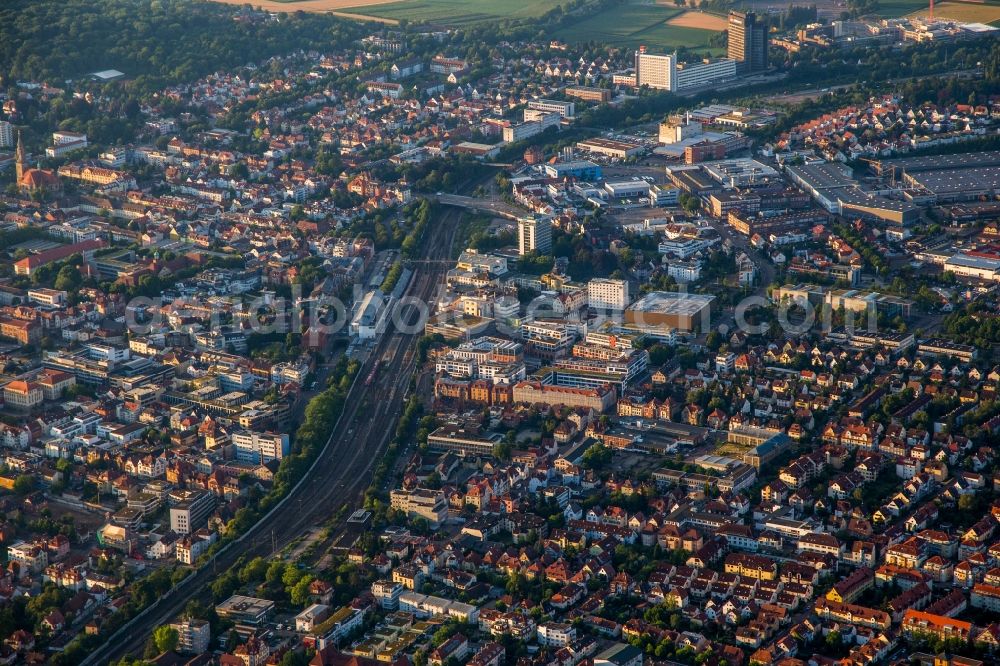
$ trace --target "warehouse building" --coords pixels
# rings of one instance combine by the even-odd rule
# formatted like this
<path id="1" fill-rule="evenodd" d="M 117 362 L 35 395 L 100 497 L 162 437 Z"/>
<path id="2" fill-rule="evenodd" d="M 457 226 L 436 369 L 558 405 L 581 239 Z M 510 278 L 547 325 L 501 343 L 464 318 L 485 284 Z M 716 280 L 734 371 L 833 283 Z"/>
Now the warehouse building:
<path id="1" fill-rule="evenodd" d="M 673 292 L 654 291 L 648 294 L 625 310 L 625 323 L 650 328 L 671 328 L 687 333 L 707 330 L 710 323 L 710 309 L 714 296 Z"/>
<path id="2" fill-rule="evenodd" d="M 594 138 L 587 140 L 578 142 L 575 146 L 579 149 L 613 158 L 622 160 L 643 154 L 646 150 L 645 147 L 639 144 L 603 138 Z"/>
<path id="3" fill-rule="evenodd" d="M 811 195 L 818 204 L 830 213 L 849 216 L 856 216 L 889 222 L 896 225 L 905 226 L 915 223 L 920 219 L 920 208 L 906 201 L 893 200 L 861 189 L 848 167 L 833 163 L 819 163 L 787 167 L 786 171 L 790 179 Z"/>
<path id="4" fill-rule="evenodd" d="M 984 151 L 973 153 L 963 153 L 947 155 L 926 155 L 873 162 L 870 167 L 877 175 L 901 182 L 912 191 L 928 193 L 934 201 L 939 203 L 976 200 L 983 196 L 991 197 L 1000 192 L 1000 151 Z"/>
<path id="5" fill-rule="evenodd" d="M 1000 281 L 1000 258 L 979 253 L 969 252 L 956 254 L 944 262 L 944 271 L 951 271 L 954 275 L 984 281 Z"/>
<path id="6" fill-rule="evenodd" d="M 562 162 L 553 164 L 546 164 L 543 169 L 548 177 L 561 179 L 568 177 L 588 181 L 594 181 L 602 179 L 601 167 L 594 162 L 581 160 L 581 161 Z"/>

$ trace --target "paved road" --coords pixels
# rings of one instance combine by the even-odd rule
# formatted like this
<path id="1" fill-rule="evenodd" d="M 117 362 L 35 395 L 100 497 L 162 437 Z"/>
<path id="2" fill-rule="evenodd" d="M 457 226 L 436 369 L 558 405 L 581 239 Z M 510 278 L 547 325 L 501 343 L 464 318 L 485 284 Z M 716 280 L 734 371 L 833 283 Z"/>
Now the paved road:
<path id="1" fill-rule="evenodd" d="M 190 599 L 210 597 L 209 588 L 218 573 L 234 568 L 241 557 L 270 556 L 303 534 L 310 528 L 324 523 L 344 505 L 353 510 L 360 506 L 372 473 L 390 438 L 403 408 L 410 378 L 415 369 L 415 354 L 406 353 L 423 331 L 403 332 L 391 327 L 360 370 L 348 394 L 344 410 L 315 464 L 275 511 L 264 518 L 224 552 L 216 556 L 214 563 L 199 570 L 191 577 L 172 589 L 131 626 L 90 655 L 84 664 L 104 664 L 126 655 L 141 652 L 154 628 L 169 621 L 181 612 Z M 458 219 L 456 213 L 446 213 L 434 223 L 426 240 L 426 256 L 431 259 L 449 259 Z M 443 261 L 431 261 L 417 268 L 405 295 L 430 302 L 449 265 Z M 370 386 L 364 385 L 374 363 L 383 359 L 385 363 Z M 346 528 L 346 515 L 331 531 L 336 535 Z M 415 316 L 402 317 L 407 324 L 417 320 Z"/>

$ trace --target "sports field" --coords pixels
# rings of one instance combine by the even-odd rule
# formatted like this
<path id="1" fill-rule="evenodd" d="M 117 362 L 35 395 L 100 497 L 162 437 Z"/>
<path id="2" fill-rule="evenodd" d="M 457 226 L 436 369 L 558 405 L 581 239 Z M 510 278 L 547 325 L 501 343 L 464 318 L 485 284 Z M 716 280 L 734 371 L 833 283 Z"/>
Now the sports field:
<path id="1" fill-rule="evenodd" d="M 366 3 L 362 0 L 347 0 L 344 5 L 344 11 L 354 14 L 397 20 L 422 21 L 444 25 L 457 26 L 506 19 L 521 19 L 539 17 L 559 5 L 559 0 L 408 0 L 389 2 L 374 2 Z"/>
<path id="2" fill-rule="evenodd" d="M 583 42 L 594 41 L 629 48 L 644 45 L 655 51 L 668 50 L 675 47 L 706 47 L 711 37 L 722 29 L 705 29 L 710 25 L 719 25 L 715 18 L 698 12 L 690 12 L 660 4 L 632 4 L 616 7 L 603 11 L 559 30 L 555 37 L 571 42 Z M 725 20 L 719 19 L 724 26 Z"/>

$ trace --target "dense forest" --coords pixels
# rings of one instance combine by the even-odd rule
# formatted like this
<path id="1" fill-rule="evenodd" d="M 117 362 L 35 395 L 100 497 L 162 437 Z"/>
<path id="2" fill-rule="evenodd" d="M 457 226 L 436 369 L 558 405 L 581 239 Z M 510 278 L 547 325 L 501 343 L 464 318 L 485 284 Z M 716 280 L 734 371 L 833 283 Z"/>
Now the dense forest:
<path id="1" fill-rule="evenodd" d="M 332 50 L 361 35 L 364 25 L 326 15 L 296 12 L 280 16 L 277 21 L 268 20 L 265 15 L 222 4 L 182 0 L 7 0 L 0 4 L 0 71 L 14 80 L 44 81 L 57 86 L 64 80 L 107 69 L 119 69 L 131 79 L 129 86 L 141 94 L 168 83 L 194 80 L 210 72 L 224 70 L 299 49 Z"/>

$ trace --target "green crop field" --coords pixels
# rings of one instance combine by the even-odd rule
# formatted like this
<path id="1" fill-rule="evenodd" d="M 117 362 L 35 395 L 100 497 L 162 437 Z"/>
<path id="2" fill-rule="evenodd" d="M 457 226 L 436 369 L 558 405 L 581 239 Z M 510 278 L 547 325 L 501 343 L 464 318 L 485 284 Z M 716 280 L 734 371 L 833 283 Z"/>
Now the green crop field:
<path id="1" fill-rule="evenodd" d="M 345 7 L 343 11 L 355 14 L 398 20 L 421 21 L 446 25 L 457 26 L 504 19 L 519 19 L 540 17 L 558 5 L 559 0 L 405 0 L 383 4 L 360 5 L 356 7 Z"/>
<path id="2" fill-rule="evenodd" d="M 898 18 L 928 7 L 929 2 L 925 0 L 879 0 L 878 16 L 890 18 Z"/>
<path id="3" fill-rule="evenodd" d="M 603 11 L 559 30 L 555 37 L 571 42 L 595 41 L 612 45 L 633 48 L 643 44 L 656 51 L 685 46 L 690 47 L 705 47 L 715 31 L 667 24 L 685 10 L 659 5 L 625 5 Z"/>

